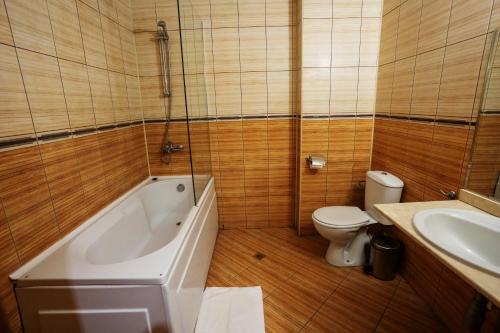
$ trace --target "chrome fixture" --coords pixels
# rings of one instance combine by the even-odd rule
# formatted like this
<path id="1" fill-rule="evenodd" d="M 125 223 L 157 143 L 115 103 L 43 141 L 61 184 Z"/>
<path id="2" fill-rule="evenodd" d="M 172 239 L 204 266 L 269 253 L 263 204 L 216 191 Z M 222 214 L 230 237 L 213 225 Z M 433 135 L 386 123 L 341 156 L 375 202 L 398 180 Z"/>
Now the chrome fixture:
<path id="1" fill-rule="evenodd" d="M 161 67 L 163 86 L 163 94 L 166 98 L 171 96 L 170 75 L 170 56 L 169 41 L 169 37 L 165 21 L 161 20 L 157 24 L 159 28 L 157 32 L 157 39 L 159 43 L 160 49 L 160 57 Z"/>
<path id="2" fill-rule="evenodd" d="M 172 142 L 168 141 L 164 144 L 163 148 L 163 152 L 167 153 L 168 154 L 176 152 L 181 152 L 184 150 L 184 146 L 180 144 L 173 144 Z"/>
<path id="3" fill-rule="evenodd" d="M 439 190 L 441 194 L 447 197 L 448 197 L 448 199 L 452 200 L 456 199 L 457 195 L 457 193 L 456 192 L 452 190 L 447 192 L 441 189 Z"/>
<path id="4" fill-rule="evenodd" d="M 162 20 L 157 23 L 158 29 L 156 39 L 158 40 L 160 49 L 160 58 L 162 78 L 163 88 L 163 93 L 164 97 L 170 97 L 172 96 L 171 85 L 170 55 L 169 42 L 169 37 L 165 21 Z M 167 111 L 163 144 L 161 148 L 161 161 L 166 164 L 170 164 L 170 154 L 181 151 L 184 149 L 183 145 L 174 144 L 168 139 L 171 110 L 171 99 L 167 99 Z"/>

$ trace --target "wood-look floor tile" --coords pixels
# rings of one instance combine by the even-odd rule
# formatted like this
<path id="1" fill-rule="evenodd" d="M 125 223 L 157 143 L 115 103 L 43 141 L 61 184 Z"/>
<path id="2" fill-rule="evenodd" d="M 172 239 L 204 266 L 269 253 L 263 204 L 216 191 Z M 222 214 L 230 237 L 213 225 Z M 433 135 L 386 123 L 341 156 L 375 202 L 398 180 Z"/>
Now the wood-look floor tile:
<path id="1" fill-rule="evenodd" d="M 269 302 L 265 300 L 264 303 L 265 328 L 267 333 L 281 333 L 288 332 L 286 333 L 299 332 L 301 329 L 301 325 L 296 324 L 288 315 L 284 313 L 281 309 L 277 308 Z"/>
<path id="2" fill-rule="evenodd" d="M 376 332 L 381 333 L 406 333 L 419 332 L 424 333 L 429 332 L 449 332 L 439 321 L 433 313 L 431 309 L 422 299 L 418 297 L 405 280 L 402 280 L 392 300 L 384 314 L 382 319 L 377 328 Z"/>

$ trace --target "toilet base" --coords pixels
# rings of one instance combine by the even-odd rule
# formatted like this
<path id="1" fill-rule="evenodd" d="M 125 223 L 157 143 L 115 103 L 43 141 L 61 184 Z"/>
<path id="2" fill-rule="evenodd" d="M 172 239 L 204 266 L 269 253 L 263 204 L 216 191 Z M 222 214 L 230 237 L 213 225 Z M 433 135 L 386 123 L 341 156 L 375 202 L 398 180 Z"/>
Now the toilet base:
<path id="1" fill-rule="evenodd" d="M 367 228 L 365 227 L 359 230 L 354 238 L 348 243 L 344 246 L 339 246 L 339 244 L 335 242 L 330 242 L 329 246 L 326 253 L 325 258 L 331 265 L 342 267 L 361 266 L 364 262 L 364 245 L 369 242 L 369 238 L 366 232 Z"/>

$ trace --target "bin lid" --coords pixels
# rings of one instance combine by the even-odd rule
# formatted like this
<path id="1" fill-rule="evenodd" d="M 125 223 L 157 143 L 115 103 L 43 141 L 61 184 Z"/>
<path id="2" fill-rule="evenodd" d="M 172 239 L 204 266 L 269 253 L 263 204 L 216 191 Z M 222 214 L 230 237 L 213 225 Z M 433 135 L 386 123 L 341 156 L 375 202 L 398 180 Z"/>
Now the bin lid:
<path id="1" fill-rule="evenodd" d="M 371 243 L 372 247 L 373 247 L 380 250 L 396 250 L 400 248 L 401 244 L 399 240 L 393 237 L 385 235 L 377 235 L 372 238 Z"/>

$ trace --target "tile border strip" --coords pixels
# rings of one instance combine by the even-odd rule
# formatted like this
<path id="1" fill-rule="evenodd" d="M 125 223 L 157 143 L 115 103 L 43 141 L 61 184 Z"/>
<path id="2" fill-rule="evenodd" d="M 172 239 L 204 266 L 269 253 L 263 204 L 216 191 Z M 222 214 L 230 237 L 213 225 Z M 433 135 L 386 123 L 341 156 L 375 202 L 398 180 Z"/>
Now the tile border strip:
<path id="1" fill-rule="evenodd" d="M 397 116 L 381 114 L 376 114 L 374 118 L 380 118 L 400 120 L 404 120 L 420 122 L 429 123 L 433 123 L 445 125 L 463 125 L 476 126 L 477 120 L 450 119 L 436 118 L 423 117 L 407 116 Z"/>
<path id="2" fill-rule="evenodd" d="M 135 126 L 144 123 L 141 121 L 133 121 L 124 123 L 88 128 L 83 128 L 71 130 L 65 130 L 49 133 L 41 133 L 37 135 L 32 134 L 12 139 L 8 138 L 0 139 L 0 150 L 16 148 L 21 148 L 25 146 L 32 145 L 38 141 L 42 141 L 45 143 L 76 136 L 95 134 L 117 129 Z"/>

